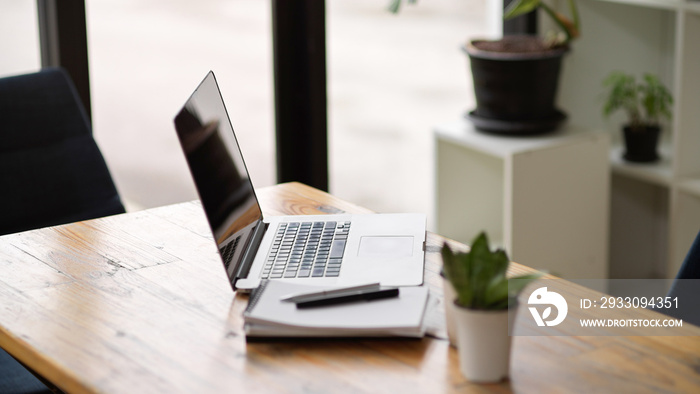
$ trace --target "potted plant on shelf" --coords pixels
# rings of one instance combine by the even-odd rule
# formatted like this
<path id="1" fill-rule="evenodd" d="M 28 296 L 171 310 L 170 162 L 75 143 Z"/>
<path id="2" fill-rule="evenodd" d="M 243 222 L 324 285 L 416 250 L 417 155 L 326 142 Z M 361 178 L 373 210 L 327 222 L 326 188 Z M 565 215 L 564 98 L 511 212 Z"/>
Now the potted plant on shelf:
<path id="1" fill-rule="evenodd" d="M 571 41 L 580 36 L 580 25 L 577 8 L 574 0 L 568 0 L 571 18 L 557 12 L 541 0 L 515 0 L 505 9 L 504 18 L 510 19 L 538 9 L 543 10 L 562 31 L 557 33 L 550 32 L 544 37 L 529 35 L 507 35 L 498 40 L 489 40 L 477 39 L 469 41 L 463 49 L 469 56 L 476 102 L 476 109 L 468 113 L 468 117 L 478 130 L 502 134 L 537 134 L 554 130 L 565 120 L 566 115 L 555 107 L 562 58 L 569 51 Z"/>
<path id="2" fill-rule="evenodd" d="M 607 97 L 603 106 L 603 115 L 607 117 L 619 110 L 625 111 L 628 120 L 623 126 L 623 133 L 625 148 L 623 159 L 634 162 L 652 162 L 658 160 L 657 146 L 661 129 L 661 121 L 670 119 L 673 100 L 671 93 L 659 80 L 656 76 L 648 73 L 643 75 L 642 81 L 638 83 L 634 76 L 620 71 L 613 71 L 603 80 L 603 85 L 606 89 Z"/>
<path id="3" fill-rule="evenodd" d="M 508 35 L 498 40 L 477 39 L 469 41 L 463 48 L 470 60 L 476 104 L 476 109 L 466 114 L 479 130 L 492 133 L 517 135 L 542 133 L 554 130 L 565 120 L 566 116 L 563 112 L 555 108 L 555 103 L 562 58 L 569 49 L 571 41 L 580 36 L 580 24 L 577 8 L 574 0 L 568 0 L 571 18 L 556 11 L 541 0 L 515 0 L 505 9 L 504 18 L 510 19 L 541 8 L 562 31 L 557 33 L 549 33 L 544 37 L 525 35 Z M 403 0 L 392 0 L 388 8 L 397 13 Z M 410 4 L 416 0 L 408 0 Z"/>
<path id="4" fill-rule="evenodd" d="M 505 277 L 510 260 L 504 250 L 491 251 L 487 235 L 482 232 L 473 241 L 469 252 L 453 252 L 446 243 L 442 249 L 443 269 L 444 275 L 456 296 L 454 300 L 445 299 L 445 306 L 454 308 L 451 312 L 455 319 L 461 372 L 469 380 L 480 382 L 489 382 L 498 381 L 508 376 L 511 341 L 509 333 L 515 317 L 517 295 L 528 283 L 540 277 L 539 273 L 510 278 Z"/>

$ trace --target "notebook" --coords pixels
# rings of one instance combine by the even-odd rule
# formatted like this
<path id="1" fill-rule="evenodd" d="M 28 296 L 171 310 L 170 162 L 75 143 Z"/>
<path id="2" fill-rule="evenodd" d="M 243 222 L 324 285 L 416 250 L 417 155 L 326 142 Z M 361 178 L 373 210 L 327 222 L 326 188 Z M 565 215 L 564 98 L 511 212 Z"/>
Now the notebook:
<path id="1" fill-rule="evenodd" d="M 345 286 L 360 283 L 378 282 L 386 286 L 413 286 L 422 284 L 426 234 L 426 218 L 424 214 L 399 213 L 395 214 L 273 216 L 263 215 L 214 74 L 210 71 L 175 118 L 175 128 L 232 288 L 248 291 L 258 287 L 262 280 L 275 280 L 304 284 Z"/>
<path id="2" fill-rule="evenodd" d="M 428 290 L 424 287 L 400 287 L 398 297 L 368 301 L 364 301 L 310 308 L 298 309 L 294 303 L 281 301 L 283 297 L 294 294 L 325 289 L 329 286 L 312 286 L 287 282 L 270 280 L 264 281 L 262 285 L 251 293 L 248 306 L 244 314 L 244 326 L 247 337 L 382 337 L 390 336 L 411 337 L 421 337 L 425 334 L 424 317 L 428 300 Z"/>

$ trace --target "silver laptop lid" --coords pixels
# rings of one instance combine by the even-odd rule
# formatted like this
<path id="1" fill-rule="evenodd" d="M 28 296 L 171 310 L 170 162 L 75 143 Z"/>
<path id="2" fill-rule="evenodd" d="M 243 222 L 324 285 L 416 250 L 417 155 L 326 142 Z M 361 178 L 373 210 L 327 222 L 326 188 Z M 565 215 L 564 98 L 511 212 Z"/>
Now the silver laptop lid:
<path id="1" fill-rule="evenodd" d="M 193 179 L 231 284 L 235 288 L 235 281 L 256 252 L 262 227 L 262 213 L 256 196 L 216 80 L 214 74 L 210 71 L 175 118 L 175 127 Z"/>

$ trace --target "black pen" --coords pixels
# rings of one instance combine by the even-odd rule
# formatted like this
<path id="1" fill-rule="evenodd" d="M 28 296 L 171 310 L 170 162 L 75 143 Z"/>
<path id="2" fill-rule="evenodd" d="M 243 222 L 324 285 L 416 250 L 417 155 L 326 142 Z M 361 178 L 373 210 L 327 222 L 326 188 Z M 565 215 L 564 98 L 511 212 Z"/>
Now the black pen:
<path id="1" fill-rule="evenodd" d="M 329 295 L 325 297 L 309 301 L 296 302 L 296 307 L 301 309 L 306 308 L 321 306 L 335 305 L 340 304 L 357 301 L 367 301 L 379 299 L 397 297 L 399 294 L 399 288 L 387 288 L 389 289 L 371 290 L 361 290 L 351 294 L 335 295 Z"/>
<path id="2" fill-rule="evenodd" d="M 292 294 L 281 298 L 280 301 L 299 303 L 299 302 L 314 301 L 318 299 L 324 299 L 333 296 L 349 295 L 356 294 L 360 291 L 366 292 L 367 291 L 375 291 L 380 289 L 381 285 L 378 283 L 373 283 L 358 285 L 354 285 L 349 287 L 333 288 L 329 288 L 319 291 L 305 292 Z"/>

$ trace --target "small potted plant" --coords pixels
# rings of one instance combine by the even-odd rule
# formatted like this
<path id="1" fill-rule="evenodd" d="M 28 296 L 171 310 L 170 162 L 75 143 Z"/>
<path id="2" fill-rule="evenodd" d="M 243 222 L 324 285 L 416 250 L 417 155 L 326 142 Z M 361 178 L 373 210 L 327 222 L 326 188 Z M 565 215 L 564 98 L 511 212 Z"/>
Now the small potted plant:
<path id="1" fill-rule="evenodd" d="M 445 306 L 454 305 L 452 312 L 456 321 L 457 341 L 461 372 L 469 380 L 479 382 L 489 382 L 498 381 L 508 376 L 511 341 L 509 333 L 515 316 L 517 294 L 529 283 L 540 277 L 539 273 L 510 278 L 505 277 L 510 260 L 504 250 L 491 251 L 487 235 L 483 232 L 474 239 L 468 252 L 453 252 L 447 244 L 442 247 L 443 271 L 456 296 L 456 300 L 445 300 Z"/>
<path id="2" fill-rule="evenodd" d="M 530 35 L 507 35 L 497 40 L 474 39 L 469 41 L 463 48 L 469 58 L 477 108 L 466 115 L 479 130 L 490 133 L 518 135 L 543 133 L 554 130 L 565 120 L 566 115 L 555 107 L 562 57 L 568 52 L 571 41 L 580 36 L 580 25 L 578 11 L 574 0 L 568 0 L 570 18 L 552 8 L 541 0 L 515 0 L 505 9 L 504 18 L 509 19 L 540 9 L 551 18 L 561 31 L 548 33 L 545 37 Z M 389 7 L 392 12 L 397 12 L 403 0 L 392 0 Z M 413 4 L 415 0 L 408 0 Z"/>
<path id="3" fill-rule="evenodd" d="M 623 133 L 625 145 L 624 159 L 633 162 L 652 162 L 658 160 L 657 146 L 661 129 L 661 121 L 671 119 L 672 95 L 656 76 L 648 73 L 643 75 L 641 82 L 637 82 L 635 76 L 621 71 L 613 71 L 603 80 L 603 85 L 606 89 L 606 98 L 603 108 L 603 115 L 607 117 L 619 110 L 624 111 L 627 116 L 627 121 L 623 126 Z"/>

